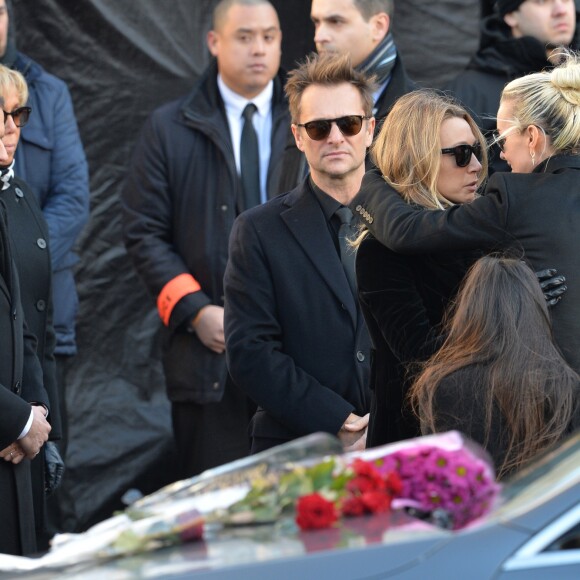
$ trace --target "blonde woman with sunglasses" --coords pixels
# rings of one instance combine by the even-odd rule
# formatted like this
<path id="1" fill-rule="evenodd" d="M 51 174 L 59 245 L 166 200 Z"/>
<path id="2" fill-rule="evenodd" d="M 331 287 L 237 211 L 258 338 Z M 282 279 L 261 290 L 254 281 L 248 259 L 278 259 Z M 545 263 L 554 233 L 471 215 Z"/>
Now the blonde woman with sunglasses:
<path id="1" fill-rule="evenodd" d="M 372 379 L 373 397 L 367 445 L 374 446 L 419 435 L 419 423 L 405 403 L 406 392 L 410 386 L 411 364 L 421 361 L 434 352 L 439 343 L 437 327 L 466 270 L 476 257 L 471 254 L 405 256 L 391 251 L 366 232 L 359 240 L 356 265 L 359 299 L 374 345 L 374 354 Z M 474 201 L 487 172 L 486 142 L 476 124 L 464 109 L 451 99 L 433 91 L 421 90 L 407 94 L 398 100 L 387 117 L 372 148 L 372 157 L 385 181 L 409 204 L 432 210 L 443 209 Z"/>

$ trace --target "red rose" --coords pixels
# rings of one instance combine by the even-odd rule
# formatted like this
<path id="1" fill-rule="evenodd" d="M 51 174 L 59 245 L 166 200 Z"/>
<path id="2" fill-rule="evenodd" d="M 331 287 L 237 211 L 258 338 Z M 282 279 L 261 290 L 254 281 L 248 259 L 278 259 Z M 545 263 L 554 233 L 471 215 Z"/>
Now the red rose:
<path id="1" fill-rule="evenodd" d="M 378 491 L 372 491 L 361 494 L 361 499 L 367 511 L 374 514 L 385 512 L 389 510 L 391 503 L 391 496 L 384 492 Z"/>
<path id="2" fill-rule="evenodd" d="M 363 515 L 365 512 L 365 506 L 360 496 L 350 496 L 344 500 L 342 504 L 342 515 L 350 517 L 355 517 Z"/>
<path id="3" fill-rule="evenodd" d="M 347 489 L 353 493 L 364 493 L 370 491 L 374 491 L 383 490 L 385 487 L 385 482 L 378 470 L 369 463 L 357 458 L 351 466 L 356 476 L 347 484 Z"/>
<path id="4" fill-rule="evenodd" d="M 296 523 L 302 530 L 306 530 L 328 528 L 339 518 L 335 507 L 333 503 L 327 500 L 321 495 L 317 493 L 313 493 L 299 498 L 296 505 Z"/>
<path id="5" fill-rule="evenodd" d="M 397 472 L 391 472 L 385 477 L 386 487 L 387 491 L 393 496 L 397 496 L 400 495 L 403 489 L 403 483 L 400 476 Z"/>

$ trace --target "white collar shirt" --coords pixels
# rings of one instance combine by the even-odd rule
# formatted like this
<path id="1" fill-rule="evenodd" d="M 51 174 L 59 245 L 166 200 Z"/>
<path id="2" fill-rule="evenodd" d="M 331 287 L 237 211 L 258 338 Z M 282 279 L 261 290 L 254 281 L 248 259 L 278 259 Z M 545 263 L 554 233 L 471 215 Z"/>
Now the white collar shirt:
<path id="1" fill-rule="evenodd" d="M 267 200 L 267 193 L 266 189 L 268 169 L 271 152 L 272 112 L 273 80 L 268 84 L 264 90 L 251 100 L 247 99 L 231 90 L 225 83 L 219 74 L 217 80 L 219 90 L 224 103 L 231 137 L 235 161 L 238 174 L 241 174 L 240 151 L 241 136 L 244 123 L 242 114 L 247 104 L 253 103 L 257 109 L 252 118 L 253 124 L 258 137 L 260 166 L 260 195 L 262 204 Z"/>

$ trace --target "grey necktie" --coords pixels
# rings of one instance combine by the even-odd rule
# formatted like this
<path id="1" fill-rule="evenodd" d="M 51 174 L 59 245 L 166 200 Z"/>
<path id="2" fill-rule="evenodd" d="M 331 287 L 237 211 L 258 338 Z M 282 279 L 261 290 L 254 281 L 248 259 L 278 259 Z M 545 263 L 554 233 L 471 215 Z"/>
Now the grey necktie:
<path id="1" fill-rule="evenodd" d="M 350 286 L 354 296 L 357 297 L 357 291 L 355 271 L 355 249 L 349 244 L 349 240 L 353 240 L 356 236 L 356 229 L 352 226 L 353 214 L 349 208 L 342 206 L 335 213 L 340 221 L 340 225 L 338 235 L 341 261 L 347 277 Z"/>
<path id="2" fill-rule="evenodd" d="M 258 109 L 253 103 L 249 103 L 245 108 L 242 114 L 244 121 L 241 138 L 240 158 L 241 172 L 241 178 L 244 196 L 244 209 L 248 209 L 257 205 L 260 203 L 260 174 L 258 138 L 252 120 L 254 114 Z"/>

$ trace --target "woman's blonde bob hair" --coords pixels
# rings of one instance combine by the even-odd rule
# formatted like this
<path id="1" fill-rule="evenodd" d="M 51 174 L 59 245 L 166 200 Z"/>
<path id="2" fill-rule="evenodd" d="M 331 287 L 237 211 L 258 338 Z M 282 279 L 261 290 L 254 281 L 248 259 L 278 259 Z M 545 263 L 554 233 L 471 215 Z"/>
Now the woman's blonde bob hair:
<path id="1" fill-rule="evenodd" d="M 580 54 L 565 50 L 562 54 L 562 64 L 548 71 L 527 75 L 510 82 L 502 91 L 501 103 L 508 101 L 513 104 L 512 119 L 506 120 L 511 122 L 516 129 L 521 131 L 532 125 L 541 128 L 550 139 L 553 154 L 580 154 Z"/>
<path id="2" fill-rule="evenodd" d="M 456 117 L 464 119 L 469 125 L 482 150 L 481 170 L 478 179 L 478 186 L 486 179 L 488 165 L 486 140 L 474 121 L 464 108 L 451 98 L 431 90 L 423 89 L 409 93 L 398 99 L 387 116 L 371 149 L 373 161 L 389 184 L 398 191 L 407 202 L 414 203 L 429 209 L 443 209 L 453 204 L 441 196 L 437 190 L 437 184 L 441 163 L 441 154 L 440 131 L 442 123 L 447 119 Z"/>
<path id="3" fill-rule="evenodd" d="M 10 89 L 15 88 L 18 96 L 18 108 L 26 105 L 28 98 L 28 87 L 25 79 L 20 72 L 10 69 L 3 65 L 0 65 L 0 97 L 4 97 Z"/>

